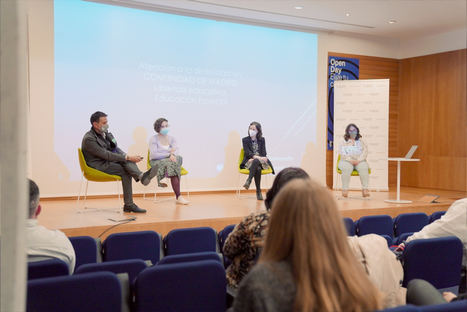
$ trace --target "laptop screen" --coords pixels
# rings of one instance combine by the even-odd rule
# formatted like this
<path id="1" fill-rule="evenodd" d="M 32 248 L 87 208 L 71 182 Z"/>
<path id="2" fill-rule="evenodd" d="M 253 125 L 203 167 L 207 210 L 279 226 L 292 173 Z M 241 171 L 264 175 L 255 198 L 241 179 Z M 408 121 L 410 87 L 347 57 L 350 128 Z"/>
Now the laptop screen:
<path id="1" fill-rule="evenodd" d="M 418 145 L 412 145 L 410 149 L 406 155 L 405 158 L 407 159 L 411 159 L 413 155 L 418 147 Z"/>

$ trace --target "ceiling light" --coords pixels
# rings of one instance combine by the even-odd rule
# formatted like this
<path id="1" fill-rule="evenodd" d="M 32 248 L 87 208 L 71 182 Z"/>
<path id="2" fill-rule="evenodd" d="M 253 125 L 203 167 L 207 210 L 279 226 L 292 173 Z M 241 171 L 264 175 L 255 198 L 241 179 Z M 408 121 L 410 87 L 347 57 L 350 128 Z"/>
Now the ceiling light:
<path id="1" fill-rule="evenodd" d="M 294 8 L 298 10 L 304 9 L 303 8 L 303 6 L 295 6 Z"/>
<path id="2" fill-rule="evenodd" d="M 349 13 L 345 13 L 345 14 L 348 18 L 351 14 Z"/>
<path id="3" fill-rule="evenodd" d="M 389 24 L 393 24 L 397 23 L 397 21 L 393 19 L 392 19 L 388 21 Z"/>

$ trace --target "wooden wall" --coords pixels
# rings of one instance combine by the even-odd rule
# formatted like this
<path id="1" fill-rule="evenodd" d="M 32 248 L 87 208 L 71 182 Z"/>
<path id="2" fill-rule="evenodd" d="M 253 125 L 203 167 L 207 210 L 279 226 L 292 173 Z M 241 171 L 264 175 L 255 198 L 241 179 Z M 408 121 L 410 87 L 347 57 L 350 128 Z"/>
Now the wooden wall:
<path id="1" fill-rule="evenodd" d="M 400 60 L 366 56 L 336 53 L 329 53 L 329 56 L 360 58 L 360 79 L 390 79 L 389 122 L 389 157 L 404 156 L 412 144 L 420 145 L 414 157 L 422 159 L 419 163 L 408 163 L 402 164 L 401 185 L 407 186 L 462 191 L 467 191 L 467 96 L 466 91 L 467 85 L 466 74 L 467 61 L 466 49 Z M 332 187 L 333 161 L 333 153 L 328 150 L 326 158 L 327 185 Z M 396 183 L 396 168 L 394 163 L 389 163 L 388 184 L 393 187 Z"/>
<path id="2" fill-rule="evenodd" d="M 393 157 L 398 156 L 398 120 L 399 98 L 399 60 L 396 59 L 382 58 L 367 56 L 329 52 L 328 56 L 357 58 L 360 60 L 359 69 L 359 79 L 390 79 L 389 113 L 389 156 Z M 333 151 L 327 151 L 326 160 L 326 179 L 328 187 L 332 187 L 333 171 Z M 389 163 L 388 179 L 389 185 L 396 185 L 396 167 L 394 163 Z M 343 133 L 345 129 L 334 129 L 339 132 L 339 131 Z"/>
<path id="3" fill-rule="evenodd" d="M 466 49 L 400 60 L 400 83 L 399 90 L 400 98 L 398 126 L 398 138 L 399 154 L 403 154 L 413 144 L 418 144 L 419 148 L 415 155 L 422 160 L 418 163 L 402 165 L 401 184 L 407 186 L 452 190 L 467 191 L 467 109 L 466 90 L 467 86 L 466 75 Z"/>

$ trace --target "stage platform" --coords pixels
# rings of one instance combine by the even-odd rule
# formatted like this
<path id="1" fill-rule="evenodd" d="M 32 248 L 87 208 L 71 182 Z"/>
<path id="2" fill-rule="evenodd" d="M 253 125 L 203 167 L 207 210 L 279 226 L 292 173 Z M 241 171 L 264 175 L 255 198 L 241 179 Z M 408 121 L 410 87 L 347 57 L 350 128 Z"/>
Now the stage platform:
<path id="1" fill-rule="evenodd" d="M 176 228 L 207 226 L 212 227 L 218 231 L 230 224 L 235 224 L 248 214 L 266 209 L 263 201 L 257 201 L 254 193 L 242 194 L 240 198 L 233 192 L 215 192 L 190 195 L 190 205 L 177 205 L 173 196 L 158 196 L 158 201 L 154 202 L 152 196 L 149 200 L 135 195 L 134 201 L 137 205 L 147 210 L 146 214 L 122 213 L 122 203 L 118 198 L 95 198 L 86 200 L 86 206 L 92 208 L 84 209 L 83 200 L 78 204 L 76 199 L 41 199 L 42 212 L 39 217 L 39 223 L 51 229 L 60 229 L 69 236 L 86 235 L 105 239 L 110 233 L 146 230 L 153 230 L 163 235 Z M 361 192 L 351 191 L 348 198 L 342 198 L 339 191 L 333 191 L 340 211 L 343 217 L 349 217 L 355 220 L 363 216 L 370 215 L 387 214 L 394 217 L 401 213 L 410 212 L 424 212 L 428 214 L 437 211 L 445 211 L 455 200 L 467 197 L 467 192 L 461 192 L 401 187 L 401 198 L 414 201 L 410 204 L 390 204 L 383 200 L 396 198 L 395 188 L 387 192 L 371 192 L 370 199 L 362 199 Z M 419 201 L 426 194 L 440 194 L 439 203 L 430 203 Z M 133 217 L 137 219 L 130 221 L 122 221 Z"/>

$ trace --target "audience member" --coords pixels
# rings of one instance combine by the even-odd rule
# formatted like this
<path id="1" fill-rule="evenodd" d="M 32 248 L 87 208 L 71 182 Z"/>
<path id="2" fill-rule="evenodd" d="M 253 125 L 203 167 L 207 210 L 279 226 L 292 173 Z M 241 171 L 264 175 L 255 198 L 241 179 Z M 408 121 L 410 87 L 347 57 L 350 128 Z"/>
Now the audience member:
<path id="1" fill-rule="evenodd" d="M 372 234 L 361 236 L 353 236 L 348 238 L 350 246 L 357 259 L 362 265 L 365 271 L 373 283 L 384 295 L 383 302 L 383 307 L 388 308 L 406 304 L 406 289 L 401 286 L 403 279 L 403 268 L 400 262 L 395 255 L 388 247 L 386 239 L 379 235 Z"/>
<path id="2" fill-rule="evenodd" d="M 325 312 L 348 311 L 374 311 L 382 308 L 381 293 L 372 283 L 356 259 L 349 246 L 345 229 L 333 197 L 327 189 L 310 180 L 296 180 L 288 183 L 279 193 L 272 204 L 272 211 L 264 248 L 258 263 L 241 282 L 233 307 L 233 311 L 316 311 Z"/>
<path id="3" fill-rule="evenodd" d="M 68 264 L 70 273 L 73 273 L 75 265 L 75 254 L 74 249 L 71 243 L 64 233 L 58 230 L 50 230 L 38 224 L 37 218 L 41 211 L 41 206 L 39 203 L 39 189 L 35 181 L 29 180 L 29 201 L 28 218 L 26 228 L 26 241 L 28 261 L 37 261 L 55 258 L 63 261 Z"/>
<path id="4" fill-rule="evenodd" d="M 462 262 L 463 268 L 463 277 L 460 286 L 460 291 L 465 292 L 467 287 L 466 271 L 467 261 L 467 198 L 466 198 L 455 201 L 441 218 L 425 226 L 424 228 L 407 238 L 406 243 L 418 239 L 424 239 L 451 236 L 455 236 L 459 238 L 463 244 L 463 258 Z M 397 250 L 404 250 L 405 244 L 403 243 L 398 246 Z"/>
<path id="5" fill-rule="evenodd" d="M 291 180 L 296 179 L 304 179 L 309 178 L 308 174 L 300 168 L 290 167 L 282 170 L 276 177 L 271 188 L 266 195 L 265 205 L 267 210 L 252 214 L 248 216 L 237 225 L 227 238 L 224 245 L 223 250 L 224 255 L 232 260 L 232 264 L 227 269 L 226 275 L 229 286 L 233 287 L 237 287 L 242 278 L 245 276 L 256 261 L 263 243 L 263 240 L 268 223 L 272 202 L 275 196 L 284 185 Z"/>

